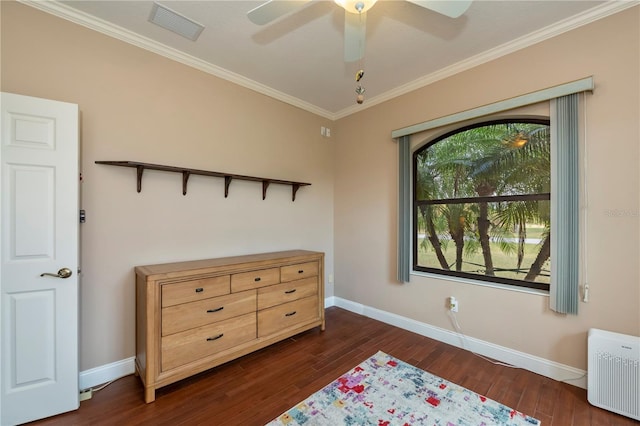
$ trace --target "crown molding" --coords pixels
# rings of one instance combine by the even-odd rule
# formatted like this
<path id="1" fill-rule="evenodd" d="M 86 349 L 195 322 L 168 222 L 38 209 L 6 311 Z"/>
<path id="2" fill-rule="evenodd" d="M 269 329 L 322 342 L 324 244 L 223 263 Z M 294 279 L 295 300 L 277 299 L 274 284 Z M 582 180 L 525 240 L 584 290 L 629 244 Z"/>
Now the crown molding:
<path id="1" fill-rule="evenodd" d="M 111 23 L 78 10 L 57 1 L 17 0 L 21 3 L 42 11 L 85 27 L 157 54 L 249 89 L 320 116 L 331 120 L 335 119 L 334 114 L 326 110 L 255 81 L 200 59 Z"/>
<path id="2" fill-rule="evenodd" d="M 367 99 L 365 108 L 355 105 L 337 112 L 334 116 L 336 120 L 350 115 L 408 93 L 459 73 L 554 37 L 630 8 L 640 4 L 639 0 L 629 1 L 609 1 L 588 10 L 526 35 L 444 68 L 374 97 Z"/>
<path id="3" fill-rule="evenodd" d="M 152 52 L 249 89 L 320 116 L 332 120 L 338 120 L 446 78 L 572 30 L 640 4 L 640 0 L 609 1 L 576 15 L 544 28 L 444 68 L 374 97 L 368 99 L 365 105 L 354 105 L 334 113 L 245 77 L 241 75 L 197 58 L 113 24 L 80 11 L 57 1 L 17 0 L 21 3 Z"/>

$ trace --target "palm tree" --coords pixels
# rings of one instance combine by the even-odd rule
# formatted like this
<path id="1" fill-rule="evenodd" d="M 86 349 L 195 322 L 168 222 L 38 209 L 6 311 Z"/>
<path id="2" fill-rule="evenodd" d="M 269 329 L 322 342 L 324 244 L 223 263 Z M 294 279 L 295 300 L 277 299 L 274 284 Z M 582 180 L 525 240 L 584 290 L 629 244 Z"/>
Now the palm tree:
<path id="1" fill-rule="evenodd" d="M 547 225 L 543 234 L 543 237 L 540 249 L 527 274 L 524 279 L 526 281 L 534 281 L 541 272 L 543 264 L 549 259 L 550 255 L 550 229 Z"/>
<path id="2" fill-rule="evenodd" d="M 416 196 L 420 199 L 439 199 L 473 197 L 489 197 L 497 195 L 513 195 L 549 192 L 549 133 L 547 124 L 529 123 L 500 123 L 481 126 L 455 133 L 419 152 L 417 164 L 419 168 Z M 456 246 L 456 270 L 461 272 L 463 255 L 473 251 L 479 245 L 482 251 L 486 276 L 495 274 L 490 242 L 492 238 L 497 240 L 502 251 L 512 252 L 514 245 L 508 237 L 515 230 L 517 234 L 517 270 L 520 270 L 523 262 L 527 223 L 541 223 L 548 227 L 549 222 L 548 213 L 540 214 L 537 201 L 494 203 L 481 199 L 473 208 L 473 204 L 419 205 L 428 238 L 443 269 L 449 269 L 441 249 L 442 239 L 436 234 L 448 233 Z M 535 280 L 547 258 L 548 233 L 545 233 L 541 248 L 525 279 Z M 438 221 L 433 219 L 438 214 L 446 219 L 446 229 L 436 230 Z"/>
<path id="3" fill-rule="evenodd" d="M 501 169 L 503 174 L 502 186 L 498 189 L 504 193 L 519 193 L 542 194 L 550 192 L 550 136 L 548 124 L 520 124 L 504 141 L 506 148 L 503 155 L 496 161 L 495 168 Z M 548 204 L 540 201 L 529 200 L 525 201 L 508 203 L 503 206 L 499 206 L 496 212 L 497 227 L 516 229 L 518 233 L 517 253 L 517 269 L 520 270 L 523 261 L 527 224 L 534 223 L 545 225 L 545 229 L 539 251 L 524 280 L 534 281 L 540 273 L 543 264 L 550 257 L 550 218 Z M 540 204 L 544 203 L 544 209 Z"/>
<path id="4" fill-rule="evenodd" d="M 548 125 L 521 123 L 517 125 L 507 123 L 484 126 L 469 130 L 471 138 L 475 138 L 475 144 L 483 147 L 483 154 L 473 162 L 470 178 L 474 181 L 477 196 L 484 197 L 500 194 L 515 194 L 541 192 L 541 187 L 545 180 L 540 176 L 547 176 L 546 182 L 548 185 L 549 165 L 549 142 Z M 524 203 L 508 203 L 505 212 L 509 215 L 493 226 L 499 236 L 504 235 L 504 230 L 516 229 L 518 233 L 517 254 L 517 269 L 520 269 L 523 260 L 526 235 L 526 226 L 529 221 L 537 219 L 535 205 Z M 489 203 L 482 200 L 479 204 L 478 232 L 484 258 L 486 275 L 494 275 L 489 233 L 492 224 L 489 218 Z M 503 250 L 510 251 L 509 245 L 501 244 Z M 532 173 L 532 168 L 537 169 Z"/>
<path id="5" fill-rule="evenodd" d="M 494 195 L 501 178 L 501 173 L 494 166 L 504 151 L 503 141 L 505 133 L 505 126 L 500 124 L 477 127 L 457 133 L 446 139 L 447 144 L 452 143 L 456 146 L 464 149 L 459 153 L 460 157 L 453 161 L 460 165 L 464 165 L 466 177 L 470 182 L 473 193 L 468 196 L 486 197 Z M 490 238 L 491 223 L 489 219 L 489 203 L 481 200 L 478 204 L 478 212 L 475 218 L 477 225 L 477 235 L 483 255 L 485 275 L 493 276 L 495 274 L 491 251 Z"/>
<path id="6" fill-rule="evenodd" d="M 420 245 L 426 249 L 426 240 L 428 239 L 435 252 L 436 256 L 441 268 L 445 270 L 449 270 L 449 265 L 442 250 L 442 244 L 438 234 L 434 220 L 435 217 L 434 206 L 430 205 L 420 205 L 419 209 L 425 229 L 425 239 Z M 417 165 L 420 169 L 417 175 L 416 195 L 418 199 L 430 199 L 434 198 L 438 187 L 435 183 L 436 176 L 435 175 L 436 171 L 435 167 L 429 168 L 425 161 L 418 161 Z"/>
<path id="7" fill-rule="evenodd" d="M 467 148 L 462 138 L 454 138 L 444 143 L 436 143 L 418 155 L 416 164 L 419 171 L 416 190 L 416 196 L 420 199 L 427 200 L 464 197 L 469 195 L 470 190 L 468 183 L 468 162 L 464 157 Z M 446 204 L 437 206 L 431 205 L 421 205 L 420 210 L 425 222 L 426 236 L 429 240 L 443 269 L 450 269 L 442 251 L 442 241 L 440 235 L 448 234 L 455 245 L 456 250 L 455 270 L 461 272 L 465 243 L 465 238 L 468 228 L 470 213 L 464 204 Z M 445 221 L 434 220 L 436 215 Z M 441 227 L 437 231 L 435 223 L 439 223 Z"/>

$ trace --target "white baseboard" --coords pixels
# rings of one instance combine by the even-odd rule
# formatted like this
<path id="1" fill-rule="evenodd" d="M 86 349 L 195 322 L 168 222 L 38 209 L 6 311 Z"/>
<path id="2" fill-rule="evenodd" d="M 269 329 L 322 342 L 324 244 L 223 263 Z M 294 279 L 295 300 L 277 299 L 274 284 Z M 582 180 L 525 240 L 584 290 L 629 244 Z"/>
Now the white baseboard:
<path id="1" fill-rule="evenodd" d="M 463 340 L 461 336 L 454 332 L 354 302 L 338 297 L 332 296 L 325 299 L 325 307 L 336 306 L 436 340 L 483 355 L 502 362 L 534 372 L 541 375 L 586 389 L 587 387 L 586 371 L 535 356 L 471 337 L 467 337 Z M 80 372 L 79 385 L 81 390 L 93 387 L 135 373 L 135 356 L 125 359 Z"/>
<path id="2" fill-rule="evenodd" d="M 587 388 L 587 380 L 586 371 L 522 352 L 467 336 L 463 339 L 458 333 L 384 311 L 334 296 L 331 301 L 331 306 L 336 306 L 404 329 L 463 349 L 469 350 L 481 355 L 560 381 L 585 389 Z"/>
<path id="3" fill-rule="evenodd" d="M 326 308 L 330 307 L 335 306 L 335 298 L 334 296 L 330 296 L 330 297 L 325 298 L 325 308 Z"/>
<path id="4" fill-rule="evenodd" d="M 80 372 L 79 377 L 79 386 L 80 390 L 91 388 L 99 385 L 135 373 L 135 357 L 131 357 L 129 358 L 101 366 Z"/>
<path id="5" fill-rule="evenodd" d="M 135 370 L 135 357 L 131 357 L 126 359 L 125 359 L 80 372 L 79 377 L 79 386 L 80 390 L 88 389 L 131 374 L 134 374 Z M 334 297 L 332 296 L 325 299 L 325 307 L 334 306 Z"/>

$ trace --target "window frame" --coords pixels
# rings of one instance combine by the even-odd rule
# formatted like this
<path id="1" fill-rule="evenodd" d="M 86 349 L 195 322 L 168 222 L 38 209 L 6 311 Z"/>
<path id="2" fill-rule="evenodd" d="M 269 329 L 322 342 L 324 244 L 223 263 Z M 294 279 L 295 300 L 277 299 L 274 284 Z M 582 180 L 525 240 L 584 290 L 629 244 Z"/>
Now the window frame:
<path id="1" fill-rule="evenodd" d="M 546 292 L 550 292 L 550 283 L 531 282 L 495 276 L 491 276 L 427 267 L 418 265 L 418 206 L 426 204 L 439 204 L 466 203 L 511 201 L 544 200 L 551 202 L 551 189 L 548 193 L 517 195 L 508 195 L 484 197 L 470 197 L 435 200 L 431 202 L 416 199 L 417 183 L 417 158 L 420 152 L 453 135 L 472 129 L 491 125 L 513 123 L 526 123 L 547 125 L 551 131 L 551 117 L 530 117 L 514 116 L 478 121 L 470 124 L 466 124 L 436 136 L 414 149 L 411 154 L 411 179 L 412 187 L 410 192 L 412 213 L 412 256 L 411 263 L 413 272 L 427 273 L 485 283 L 506 285 L 515 289 L 524 289 L 540 290 Z"/>

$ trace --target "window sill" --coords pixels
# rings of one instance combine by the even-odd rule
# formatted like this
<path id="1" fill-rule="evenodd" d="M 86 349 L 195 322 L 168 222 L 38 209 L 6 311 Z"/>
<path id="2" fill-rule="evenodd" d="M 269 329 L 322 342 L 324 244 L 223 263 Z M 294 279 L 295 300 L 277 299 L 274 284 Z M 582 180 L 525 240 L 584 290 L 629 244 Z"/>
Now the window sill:
<path id="1" fill-rule="evenodd" d="M 548 291 L 522 287 L 511 286 L 504 284 L 482 281 L 450 276 L 412 270 L 410 275 L 456 282 L 461 283 L 493 288 L 530 294 L 540 296 L 550 296 Z"/>

